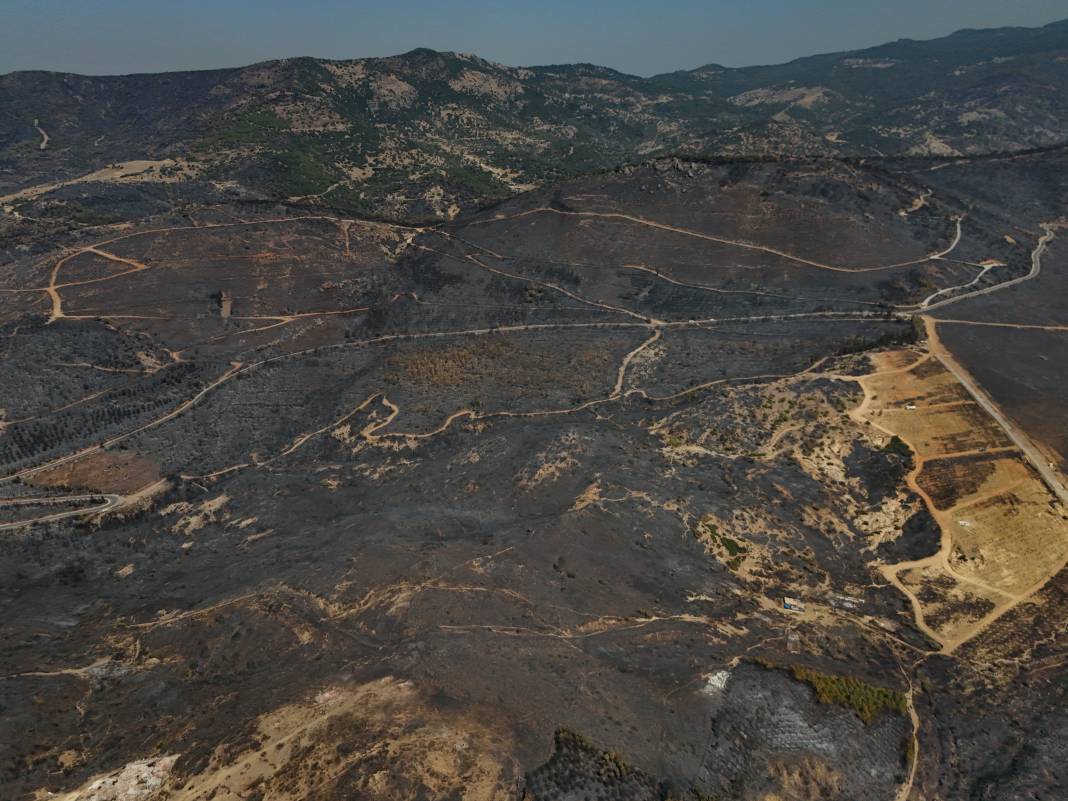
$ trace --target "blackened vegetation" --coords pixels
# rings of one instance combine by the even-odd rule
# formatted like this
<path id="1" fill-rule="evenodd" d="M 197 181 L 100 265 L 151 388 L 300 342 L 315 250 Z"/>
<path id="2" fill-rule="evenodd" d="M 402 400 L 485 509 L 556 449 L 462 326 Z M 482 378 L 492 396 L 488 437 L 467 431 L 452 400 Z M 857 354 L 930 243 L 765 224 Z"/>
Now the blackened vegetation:
<path id="1" fill-rule="evenodd" d="M 17 320 L 0 323 L 0 341 L 2 345 L 0 364 L 0 405 L 9 421 L 40 414 L 42 408 L 58 408 L 95 392 L 134 383 L 145 370 L 140 353 L 162 363 L 170 360 L 162 351 L 159 342 L 147 337 L 128 337 L 95 321 L 70 320 L 61 325 L 46 325 L 42 316 L 28 315 Z"/>
<path id="2" fill-rule="evenodd" d="M 920 338 L 920 327 L 914 321 L 912 325 L 895 330 L 889 330 L 876 337 L 866 336 L 857 336 L 843 344 L 836 355 L 843 356 L 862 353 L 869 350 L 886 347 L 910 345 L 916 343 Z"/>
<path id="3" fill-rule="evenodd" d="M 153 754 L 180 753 L 176 784 L 254 746 L 262 717 L 294 703 L 315 709 L 323 689 L 394 677 L 430 708 L 488 720 L 515 744 L 503 768 L 510 789 L 524 776 L 529 799 L 890 799 L 906 776 L 910 722 L 901 712 L 902 673 L 929 649 L 900 592 L 881 579 L 875 565 L 934 554 L 940 532 L 927 512 L 917 512 L 873 554 L 855 516 L 919 506 L 900 486 L 912 458 L 904 442 L 849 447 L 859 429 L 845 411 L 860 400 L 857 385 L 819 373 L 864 373 L 866 349 L 914 343 L 917 330 L 904 311 L 887 308 L 972 279 L 983 258 L 1003 260 L 984 281 L 1005 281 L 1028 272 L 1027 220 L 957 191 L 962 162 L 929 173 L 930 160 L 871 165 L 830 160 L 703 162 L 663 159 L 526 193 L 484 212 L 418 231 L 328 219 L 276 222 L 305 210 L 234 199 L 224 206 L 199 183 L 101 192 L 101 213 L 163 211 L 137 230 L 172 228 L 108 245 L 150 270 L 62 289 L 66 312 L 89 309 L 95 319 L 45 321 L 47 273 L 59 248 L 101 242 L 117 233 L 74 229 L 50 240 L 42 223 L 0 220 L 20 237 L 5 268 L 0 370 L 0 454 L 7 474 L 113 438 L 177 485 L 147 515 L 106 520 L 89 534 L 64 523 L 0 538 L 2 723 L 26 736 L 0 739 L 0 777 L 12 797 L 72 790 L 99 774 Z M 994 752 L 982 792 L 1055 788 L 1062 721 L 1041 690 L 1062 680 L 1061 601 L 1051 596 L 998 642 L 1034 641 L 1039 654 L 1015 653 L 1039 689 L 1005 688 L 982 660 L 927 659 L 918 689 L 924 769 L 943 772 L 941 797 L 958 798 Z M 332 179 L 331 148 L 355 145 L 345 132 L 316 132 L 314 148 L 266 108 L 220 109 L 222 137 L 178 113 L 169 123 L 210 147 L 265 145 L 243 179 L 270 192 L 316 190 Z M 432 76 L 498 68 L 424 52 L 385 65 L 437 99 L 484 105 Z M 427 214 L 431 203 L 402 169 L 382 168 L 362 190 L 339 187 L 338 207 L 372 206 L 388 194 Z M 265 67 L 264 86 L 296 84 L 305 99 L 325 76 L 306 62 Z M 386 736 L 367 728 L 369 759 L 345 776 L 358 789 L 384 770 Z M 497 191 L 451 162 L 447 190 L 468 203 Z M 365 99 L 338 90 L 348 121 L 378 132 Z M 424 761 L 393 759 L 387 769 L 412 779 L 412 799 L 437 797 L 416 776 Z M 950 244 L 956 215 L 968 211 L 958 260 L 926 258 Z M 321 776 L 335 764 L 299 749 L 292 764 Z M 117 107 L 146 100 L 131 80 L 114 82 Z M 199 91 L 238 80 L 230 74 L 182 78 Z M 617 157 L 578 143 L 574 166 Z M 54 126 L 57 145 L 20 183 L 46 174 L 66 126 Z M 376 111 L 396 123 L 411 123 L 420 105 Z M 782 610 L 784 596 L 800 597 L 818 616 Z M 804 670 L 769 670 L 744 660 L 757 655 Z M 234 313 L 224 321 L 211 297 L 231 292 Z M 614 125 L 594 113 L 582 135 Z M 521 179 L 539 167 L 514 153 Z M 942 189 L 908 212 L 932 180 Z M 1029 751 L 1021 731 L 1046 729 Z M 838 64 L 831 72 L 852 76 L 867 68 Z M 238 362 L 242 371 L 199 396 Z M 68 273 L 102 267 L 87 256 Z M 180 416 L 148 426 L 198 396 Z M 415 730 L 427 718 L 397 712 Z M 538 72 L 534 83 L 569 78 Z M 575 72 L 597 84 L 604 72 Z M 207 179 L 226 182 L 225 164 Z M 7 481 L 8 498 L 27 491 Z"/>
<path id="4" fill-rule="evenodd" d="M 107 402 L 75 406 L 9 426 L 0 440 L 0 469 L 12 471 L 44 461 L 53 456 L 101 442 L 145 423 L 179 406 L 207 382 L 203 366 L 180 363 L 143 378 L 135 383 L 106 390 Z"/>
<path id="5" fill-rule="evenodd" d="M 520 788 L 518 801 L 726 801 L 734 797 L 706 791 L 693 786 L 682 787 L 676 782 L 660 780 L 631 765 L 616 752 L 602 749 L 584 735 L 565 729 L 558 729 L 554 736 L 554 751 L 548 761 L 525 775 Z"/>
<path id="6" fill-rule="evenodd" d="M 962 456 L 930 460 L 924 464 L 924 469 L 917 478 L 918 483 L 928 495 L 938 509 L 946 509 L 952 507 L 964 497 L 974 493 L 995 473 L 997 456 L 980 453 Z"/>
<path id="7" fill-rule="evenodd" d="M 520 798 L 524 801 L 639 801 L 667 801 L 670 797 L 666 788 L 650 776 L 630 765 L 617 753 L 601 750 L 582 735 L 561 728 L 554 736 L 554 752 L 546 763 L 526 775 Z"/>
<path id="8" fill-rule="evenodd" d="M 912 466 L 912 451 L 896 436 L 890 440 L 890 444 L 881 449 L 874 449 L 861 441 L 855 442 L 851 452 L 845 461 L 852 474 L 859 477 L 872 505 L 877 505 L 887 497 L 898 492 L 902 481 Z M 894 444 L 895 439 L 904 448 L 904 452 Z"/>
<path id="9" fill-rule="evenodd" d="M 939 550 L 941 538 L 941 532 L 937 523 L 926 508 L 921 508 L 912 514 L 906 521 L 896 538 L 882 540 L 877 551 L 878 555 L 888 563 L 917 560 L 931 556 Z"/>

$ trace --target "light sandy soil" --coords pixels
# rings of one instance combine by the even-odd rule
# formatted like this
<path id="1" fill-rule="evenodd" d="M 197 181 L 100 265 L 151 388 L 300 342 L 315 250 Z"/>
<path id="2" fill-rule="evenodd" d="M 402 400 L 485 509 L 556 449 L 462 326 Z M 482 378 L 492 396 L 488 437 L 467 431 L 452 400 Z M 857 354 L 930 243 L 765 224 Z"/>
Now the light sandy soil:
<path id="1" fill-rule="evenodd" d="M 135 160 L 113 164 L 105 168 L 68 180 L 36 185 L 7 195 L 0 196 L 0 205 L 30 200 L 67 186 L 93 182 L 108 183 L 139 183 L 143 182 L 172 183 L 186 180 L 197 172 L 199 168 L 196 164 L 183 160 L 166 159 L 157 161 L 145 160 Z M 174 169 L 174 174 L 165 174 L 165 170 Z M 47 144 L 47 140 L 42 143 L 41 150 Z"/>
<path id="2" fill-rule="evenodd" d="M 181 755 L 134 762 L 113 773 L 93 778 L 82 787 L 60 797 L 56 801 L 234 801 L 253 797 L 289 801 L 340 795 L 372 801 L 414 801 L 426 798 L 454 798 L 469 801 L 512 801 L 518 770 L 509 754 L 515 749 L 508 736 L 466 713 L 447 714 L 427 706 L 414 685 L 388 676 L 366 685 L 340 684 L 324 688 L 311 699 L 281 707 L 259 719 L 247 751 L 240 752 L 219 751 L 206 766 L 190 776 L 181 776 Z"/>
<path id="3" fill-rule="evenodd" d="M 1068 514 L 1031 467 L 1011 435 L 971 395 L 952 373 L 928 355 L 917 359 L 902 352 L 874 355 L 874 372 L 858 379 L 866 397 L 851 415 L 888 435 L 901 437 L 914 452 L 914 468 L 907 477 L 908 486 L 922 498 L 942 531 L 941 549 L 931 557 L 882 567 L 883 575 L 912 601 L 917 626 L 949 653 L 977 635 L 1005 612 L 1028 599 L 1068 562 Z M 955 459 L 992 456 L 988 475 L 977 481 L 974 469 L 946 469 Z M 937 504 L 927 491 L 935 486 L 952 502 Z"/>
<path id="4" fill-rule="evenodd" d="M 135 761 L 114 772 L 94 777 L 79 789 L 57 796 L 49 794 L 39 795 L 35 801 L 43 801 L 47 799 L 54 801 L 144 801 L 155 796 L 174 767 L 177 757 L 173 755 Z"/>
<path id="5" fill-rule="evenodd" d="M 70 489 L 85 489 L 99 492 L 124 494 L 132 493 L 160 479 L 158 465 L 130 451 L 115 451 L 95 454 L 82 461 L 60 466 L 54 469 L 37 474 L 30 483 L 39 486 Z"/>

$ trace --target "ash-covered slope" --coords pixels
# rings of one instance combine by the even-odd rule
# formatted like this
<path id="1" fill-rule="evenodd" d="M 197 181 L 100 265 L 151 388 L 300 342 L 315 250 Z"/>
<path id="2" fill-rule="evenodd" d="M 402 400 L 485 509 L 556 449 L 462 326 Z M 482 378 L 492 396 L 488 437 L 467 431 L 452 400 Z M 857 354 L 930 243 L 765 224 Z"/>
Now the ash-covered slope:
<path id="1" fill-rule="evenodd" d="M 1036 30 L 977 31 L 739 71 L 712 67 L 644 80 L 588 64 L 520 69 L 426 49 L 391 58 L 338 62 L 297 59 L 211 72 L 101 78 L 34 73 L 0 77 L 0 317 L 0 732 L 0 798 L 76 801 L 245 801 L 481 799 L 485 801 L 726 801 L 1057 797 L 1065 785 L 1064 624 L 1068 608 L 1068 512 L 1057 493 L 1068 455 L 1063 372 L 1068 152 L 1062 143 L 1067 29 L 1063 23 Z M 1004 409 L 999 420 L 978 399 L 975 382 Z M 663 150 L 692 150 L 711 158 L 654 157 Z M 951 353 L 975 379 L 952 372 Z"/>
<path id="2" fill-rule="evenodd" d="M 0 728 L 25 735 L 0 739 L 0 797 L 156 801 L 486 799 L 490 801 L 933 798 L 968 801 L 1057 792 L 1064 782 L 1062 690 L 1068 516 L 997 424 L 935 357 L 912 313 L 1026 275 L 1037 243 L 1032 219 L 974 199 L 985 175 L 1042 173 L 1029 157 L 935 170 L 839 161 L 698 163 L 669 159 L 553 184 L 445 223 L 412 227 L 264 203 L 187 204 L 137 222 L 69 232 L 41 253 L 18 251 L 0 276 L 0 641 Z M 1049 186 L 1037 211 L 1043 220 L 1061 196 Z"/>

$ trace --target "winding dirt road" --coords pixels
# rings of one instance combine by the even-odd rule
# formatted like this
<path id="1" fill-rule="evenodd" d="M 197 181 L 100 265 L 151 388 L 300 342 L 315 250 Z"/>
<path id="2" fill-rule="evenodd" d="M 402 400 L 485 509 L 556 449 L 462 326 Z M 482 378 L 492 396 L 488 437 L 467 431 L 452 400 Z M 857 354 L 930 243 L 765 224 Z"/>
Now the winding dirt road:
<path id="1" fill-rule="evenodd" d="M 479 420 L 500 417 L 534 417 L 569 414 L 633 396 L 662 400 L 685 396 L 725 383 L 787 377 L 776 374 L 713 380 L 668 396 L 655 397 L 640 388 L 626 389 L 628 368 L 636 357 L 659 341 L 667 329 L 732 323 L 908 319 L 913 311 L 929 312 L 963 300 L 1001 290 L 1034 278 L 1041 273 L 1041 260 L 1061 223 L 1047 223 L 1032 254 L 1032 266 L 1028 275 L 938 301 L 946 293 L 974 288 L 995 265 L 982 265 L 979 274 L 969 283 L 940 289 L 913 306 L 902 306 L 891 312 L 808 312 L 690 320 L 659 320 L 630 309 L 593 300 L 561 286 L 498 268 L 477 255 L 436 252 L 486 271 L 555 291 L 585 306 L 629 318 L 603 322 L 533 324 L 392 334 L 354 342 L 332 343 L 247 363 L 233 362 L 223 374 L 165 414 L 100 443 L 0 478 L 0 482 L 28 476 L 90 455 L 180 416 L 235 377 L 269 364 L 331 350 L 405 341 L 572 329 L 640 329 L 649 335 L 622 357 L 608 395 L 573 406 L 524 412 L 457 410 L 429 432 L 386 432 L 401 411 L 397 405 L 376 392 L 350 411 L 326 425 L 296 437 L 273 458 L 263 462 L 252 461 L 218 470 L 203 478 L 266 465 L 303 447 L 308 441 L 345 423 L 377 401 L 388 413 L 375 412 L 359 434 L 369 442 L 388 439 L 429 439 L 447 430 L 458 420 Z M 911 601 L 916 625 L 947 655 L 982 632 L 996 619 L 1038 591 L 1038 587 L 1019 597 L 953 572 L 948 560 L 952 540 L 942 524 L 942 546 L 935 556 L 914 562 L 883 566 L 883 576 Z M 228 228 L 315 219 L 332 220 L 342 228 L 345 254 L 349 254 L 349 221 L 319 214 L 266 220 L 187 226 L 131 233 L 69 252 L 55 262 L 48 285 L 6 292 L 43 292 L 51 302 L 49 324 L 65 318 L 61 293 L 64 288 L 102 282 L 152 268 L 145 264 L 109 252 L 107 244 L 131 237 L 195 228 Z M 902 570 L 934 563 L 959 580 L 977 585 L 1004 598 L 996 610 L 954 640 L 941 636 L 927 625 L 919 598 L 897 578 Z M 756 243 L 728 239 L 621 213 L 570 212 L 540 207 L 515 216 L 547 213 L 622 221 L 779 257 L 804 266 L 844 273 L 883 271 L 945 258 L 957 248 L 963 236 L 963 217 L 954 218 L 955 234 L 946 248 L 914 260 L 886 265 L 849 268 L 825 264 Z M 1068 492 L 1035 447 L 1002 413 L 943 347 L 937 336 L 937 320 L 924 315 L 931 357 L 935 358 L 961 383 L 978 405 L 996 421 L 1059 500 L 1068 507 Z M 95 502 L 100 505 L 58 512 L 23 521 L 0 524 L 0 531 L 108 512 L 127 505 L 151 487 L 130 495 L 92 494 L 20 499 L 7 503 L 24 505 Z M 61 283 L 58 275 L 73 257 L 90 253 L 128 268 L 104 277 Z M 912 791 L 918 765 L 920 724 L 911 683 L 906 694 L 907 711 L 912 724 L 912 754 L 906 780 L 896 794 L 897 801 L 906 801 Z M 266 330 L 289 324 L 299 318 L 368 311 L 367 308 L 234 318 L 267 323 L 238 333 Z M 673 284 L 719 293 L 727 290 L 679 281 L 643 265 L 625 265 Z M 908 485 L 933 509 L 931 499 L 915 481 L 924 463 L 918 458 L 915 469 L 907 478 Z M 772 449 L 791 430 L 789 426 L 774 433 L 767 447 Z M 860 420 L 871 398 L 865 389 L 865 398 L 855 412 Z M 679 619 L 711 626 L 715 621 L 689 616 Z M 433 229 L 399 226 L 414 234 Z M 491 259 L 506 258 L 479 247 Z M 547 636 L 577 636 L 569 632 L 556 632 Z M 661 618 L 639 619 L 642 626 Z M 860 382 L 863 377 L 843 377 Z"/>
<path id="2" fill-rule="evenodd" d="M 722 237 L 618 212 L 566 211 L 549 207 L 539 207 L 508 216 L 493 217 L 476 221 L 470 224 L 483 224 L 506 221 L 536 214 L 555 214 L 563 216 L 617 220 L 633 223 L 669 232 L 772 255 L 806 266 L 835 272 L 858 273 L 882 271 L 920 264 L 927 261 L 944 258 L 956 248 L 962 237 L 962 217 L 954 217 L 955 232 L 948 247 L 919 258 L 887 265 L 852 267 L 835 266 L 802 257 L 779 249 L 750 242 Z"/>
<path id="3" fill-rule="evenodd" d="M 99 506 L 81 508 L 7 523 L 0 525 L 0 531 L 26 527 L 76 517 L 98 516 L 126 509 L 133 509 L 169 488 L 172 484 L 168 478 L 161 478 L 127 494 L 107 493 L 90 493 L 62 496 L 46 496 L 35 498 L 16 498 L 0 499 L 0 506 L 39 505 L 55 505 L 66 503 L 104 500 Z"/>
<path id="4" fill-rule="evenodd" d="M 0 524 L 0 531 L 22 528 L 34 525 L 107 512 L 119 507 L 124 501 L 124 496 L 106 493 L 96 493 L 79 495 L 8 499 L 0 500 L 0 506 L 41 505 L 54 505 L 98 501 L 104 500 L 99 506 L 83 507 L 33 518 Z"/>
<path id="5" fill-rule="evenodd" d="M 39 144 L 38 149 L 42 151 L 46 150 L 50 141 L 50 137 L 40 125 L 39 120 L 35 118 L 34 121 L 34 127 L 42 138 L 41 142 Z"/>
<path id="6" fill-rule="evenodd" d="M 933 299 L 934 295 L 930 296 L 916 310 L 928 312 L 968 299 L 997 292 L 1036 278 L 1041 272 L 1041 261 L 1050 243 L 1056 237 L 1056 230 L 1068 224 L 1064 220 L 1040 224 L 1044 234 L 1040 237 L 1032 254 L 1031 260 L 1032 264 L 1030 271 L 1025 275 L 996 284 L 986 288 L 970 292 L 933 303 L 928 302 Z"/>

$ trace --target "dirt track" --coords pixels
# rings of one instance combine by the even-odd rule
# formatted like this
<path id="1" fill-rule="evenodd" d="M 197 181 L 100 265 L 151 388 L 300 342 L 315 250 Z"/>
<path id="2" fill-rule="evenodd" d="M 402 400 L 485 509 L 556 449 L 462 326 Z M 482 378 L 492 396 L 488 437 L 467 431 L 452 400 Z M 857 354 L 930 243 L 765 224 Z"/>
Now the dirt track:
<path id="1" fill-rule="evenodd" d="M 475 224 L 485 224 L 537 214 L 549 213 L 566 216 L 620 220 L 670 232 L 749 250 L 757 251 L 783 258 L 801 265 L 835 272 L 854 273 L 877 272 L 919 264 L 933 259 L 937 260 L 946 256 L 956 248 L 962 238 L 962 218 L 958 217 L 954 218 L 955 228 L 954 236 L 948 246 L 942 250 L 931 253 L 924 257 L 886 265 L 851 267 L 839 267 L 804 258 L 778 249 L 750 242 L 707 234 L 622 213 L 602 212 L 565 211 L 548 207 L 527 210 L 516 215 L 495 217 L 480 221 Z"/>
<path id="2" fill-rule="evenodd" d="M 89 516 L 108 512 L 120 506 L 124 501 L 123 495 L 102 493 L 62 496 L 49 496 L 38 498 L 23 498 L 1 501 L 0 505 L 53 505 L 104 500 L 99 506 L 83 507 L 29 519 L 0 524 L 0 531 L 16 529 L 73 518 Z"/>
<path id="3" fill-rule="evenodd" d="M 884 565 L 879 568 L 886 580 L 908 598 L 912 606 L 915 625 L 933 641 L 939 644 L 939 653 L 950 654 L 976 637 L 1011 609 L 1033 597 L 1057 571 L 1050 571 L 1042 581 L 1022 592 L 1013 592 L 1001 587 L 995 587 L 974 576 L 962 574 L 951 565 L 949 559 L 955 543 L 951 534 L 955 521 L 950 513 L 963 507 L 978 504 L 988 498 L 1007 494 L 1022 482 L 1002 484 L 984 495 L 975 496 L 948 509 L 940 509 L 917 479 L 927 463 L 931 459 L 957 458 L 963 455 L 997 452 L 986 447 L 970 452 L 938 453 L 924 457 L 921 450 L 901 431 L 874 420 L 868 410 L 873 397 L 865 379 L 909 372 L 927 358 L 936 358 L 972 394 L 972 389 L 943 361 L 944 353 L 938 342 L 933 321 L 926 317 L 929 334 L 929 351 L 924 357 L 903 366 L 854 378 L 864 390 L 864 400 L 849 414 L 859 422 L 866 422 L 888 435 L 901 436 L 914 452 L 914 466 L 905 478 L 909 488 L 921 498 L 938 524 L 941 534 L 940 549 L 933 555 L 919 559 Z M 988 596 L 999 599 L 989 613 L 951 635 L 936 631 L 927 623 L 924 606 L 914 591 L 900 580 L 904 571 L 934 567 L 957 582 L 974 586 Z M 1018 433 L 996 408 L 992 409 L 975 397 L 976 401 L 1011 438 L 1016 448 L 1012 451 L 1031 463 L 1038 455 L 1023 435 Z"/>
<path id="4" fill-rule="evenodd" d="M 941 344 L 937 334 L 937 320 L 929 317 L 924 317 L 931 352 L 948 371 L 952 373 L 979 405 L 993 418 L 1019 449 L 1050 490 L 1064 505 L 1068 507 L 1068 492 L 1039 450 L 1030 441 L 999 409 Z"/>
<path id="5" fill-rule="evenodd" d="M 1005 281 L 983 289 L 970 292 L 934 303 L 928 303 L 934 296 L 929 297 L 918 309 L 922 311 L 929 312 L 966 299 L 980 296 L 1004 290 L 1020 283 L 1031 280 L 1039 275 L 1042 269 L 1041 262 L 1050 242 L 1055 238 L 1057 229 L 1066 225 L 1062 222 L 1042 223 L 1044 234 L 1040 237 L 1032 254 L 1032 265 L 1030 270 L 1026 275 Z"/>

